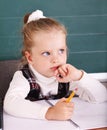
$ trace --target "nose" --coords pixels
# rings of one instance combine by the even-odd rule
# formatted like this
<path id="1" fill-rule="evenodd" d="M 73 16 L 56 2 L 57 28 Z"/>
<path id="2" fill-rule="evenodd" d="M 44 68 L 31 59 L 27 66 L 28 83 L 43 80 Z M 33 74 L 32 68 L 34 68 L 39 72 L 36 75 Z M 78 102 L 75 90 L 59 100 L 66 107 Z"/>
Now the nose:
<path id="1" fill-rule="evenodd" d="M 58 61 L 59 58 L 58 55 L 54 55 L 52 58 L 51 62 L 54 63 L 58 63 L 59 59 Z"/>

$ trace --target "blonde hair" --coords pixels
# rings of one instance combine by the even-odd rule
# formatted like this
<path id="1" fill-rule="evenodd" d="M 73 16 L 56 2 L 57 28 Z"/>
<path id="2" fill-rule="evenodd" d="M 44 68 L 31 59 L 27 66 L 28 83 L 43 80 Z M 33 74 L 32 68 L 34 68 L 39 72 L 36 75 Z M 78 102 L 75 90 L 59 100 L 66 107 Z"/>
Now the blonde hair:
<path id="1" fill-rule="evenodd" d="M 22 64 L 26 64 L 27 62 L 25 55 L 25 51 L 27 51 L 31 53 L 31 50 L 34 44 L 33 41 L 32 35 L 35 33 L 35 35 L 39 33 L 41 31 L 48 32 L 53 30 L 54 29 L 59 30 L 57 31 L 62 31 L 62 34 L 63 32 L 66 36 L 67 34 L 67 32 L 65 26 L 61 24 L 57 21 L 51 18 L 41 18 L 37 20 L 29 22 L 28 24 L 27 22 L 30 14 L 26 14 L 28 15 L 25 15 L 24 20 L 24 25 L 22 31 L 23 37 L 23 41 L 22 56 L 23 56 L 22 59 Z"/>

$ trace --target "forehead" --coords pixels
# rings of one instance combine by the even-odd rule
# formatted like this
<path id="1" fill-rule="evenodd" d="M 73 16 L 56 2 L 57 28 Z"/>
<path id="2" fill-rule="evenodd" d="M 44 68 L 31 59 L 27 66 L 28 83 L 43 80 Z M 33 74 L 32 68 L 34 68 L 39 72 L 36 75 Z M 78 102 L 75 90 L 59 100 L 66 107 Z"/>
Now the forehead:
<path id="1" fill-rule="evenodd" d="M 53 48 L 55 46 L 65 46 L 66 44 L 66 33 L 65 35 L 62 31 L 54 30 L 52 31 L 48 32 L 50 31 L 46 32 L 48 31 L 41 31 L 35 34 L 34 32 L 33 37 L 34 46 L 41 46 L 41 48 L 44 46 L 51 46 L 52 44 Z"/>

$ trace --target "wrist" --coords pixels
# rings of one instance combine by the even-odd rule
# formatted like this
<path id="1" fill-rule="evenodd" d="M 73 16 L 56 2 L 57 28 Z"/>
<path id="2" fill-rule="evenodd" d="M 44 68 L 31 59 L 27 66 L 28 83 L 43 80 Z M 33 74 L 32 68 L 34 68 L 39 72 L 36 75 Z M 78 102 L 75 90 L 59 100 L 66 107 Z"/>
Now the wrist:
<path id="1" fill-rule="evenodd" d="M 79 81 L 83 76 L 84 72 L 81 70 L 79 70 L 79 74 L 78 79 Z"/>
<path id="2" fill-rule="evenodd" d="M 75 80 L 76 81 L 80 80 L 83 76 L 84 72 L 82 70 L 78 70 L 77 76 Z"/>

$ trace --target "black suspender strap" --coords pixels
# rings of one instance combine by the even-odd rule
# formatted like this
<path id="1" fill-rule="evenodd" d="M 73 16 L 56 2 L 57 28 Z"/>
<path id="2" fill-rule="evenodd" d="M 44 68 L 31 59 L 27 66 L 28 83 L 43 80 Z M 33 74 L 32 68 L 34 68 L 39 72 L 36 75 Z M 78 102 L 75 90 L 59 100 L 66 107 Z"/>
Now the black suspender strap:
<path id="1" fill-rule="evenodd" d="M 28 81 L 30 85 L 30 91 L 27 96 L 26 99 L 28 99 L 32 101 L 38 100 L 40 95 L 40 90 L 41 92 L 39 84 L 37 84 L 34 78 L 33 74 L 29 68 L 28 64 L 27 64 L 21 69 L 24 76 Z"/>

